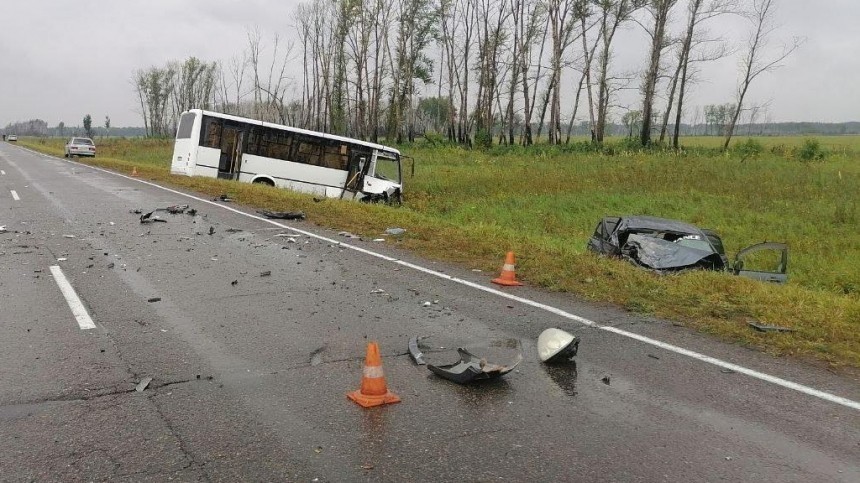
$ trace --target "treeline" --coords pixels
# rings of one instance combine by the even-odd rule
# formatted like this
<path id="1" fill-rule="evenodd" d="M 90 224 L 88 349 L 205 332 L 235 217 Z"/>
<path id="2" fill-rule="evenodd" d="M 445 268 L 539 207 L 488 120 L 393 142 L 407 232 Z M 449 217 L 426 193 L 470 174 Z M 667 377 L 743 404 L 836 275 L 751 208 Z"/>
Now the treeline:
<path id="1" fill-rule="evenodd" d="M 82 126 L 67 126 L 64 122 L 60 122 L 57 126 L 49 127 L 46 121 L 39 119 L 35 119 L 21 122 L 9 123 L 1 130 L 3 134 L 14 134 L 22 136 L 46 137 L 87 136 L 86 128 Z M 146 129 L 139 127 L 101 127 L 91 126 L 91 135 L 101 137 L 106 137 L 110 136 L 119 137 L 142 137 L 147 135 Z"/>
<path id="2" fill-rule="evenodd" d="M 746 96 L 753 81 L 774 69 L 800 44 L 796 41 L 777 51 L 766 48 L 776 32 L 774 18 L 777 0 L 307 0 L 296 8 L 292 21 L 298 42 L 284 42 L 279 35 L 264 41 L 259 31 L 248 31 L 246 47 L 229 59 L 210 63 L 193 58 L 135 72 L 134 84 L 148 135 L 170 135 L 181 110 L 197 107 L 370 140 L 410 141 L 432 129 L 450 141 L 466 145 L 499 143 L 528 145 L 540 138 L 555 144 L 567 142 L 587 123 L 587 134 L 598 144 L 618 125 L 644 145 L 656 141 L 677 143 L 685 125 L 717 125 L 709 120 L 692 118 L 694 110 L 687 107 L 689 94 L 703 63 L 735 55 L 740 67 L 737 91 L 725 95 L 732 101 L 721 105 L 720 133 L 728 143 L 740 125 L 760 123 L 767 105 L 750 103 Z M 638 66 L 615 66 L 616 34 L 623 29 L 639 29 L 647 40 Z M 740 15 L 749 22 L 745 38 L 726 38 L 725 32 L 714 32 L 717 19 L 726 15 Z M 634 106 L 618 106 L 620 91 L 638 88 L 642 99 Z M 742 45 L 738 51 L 728 45 Z"/>

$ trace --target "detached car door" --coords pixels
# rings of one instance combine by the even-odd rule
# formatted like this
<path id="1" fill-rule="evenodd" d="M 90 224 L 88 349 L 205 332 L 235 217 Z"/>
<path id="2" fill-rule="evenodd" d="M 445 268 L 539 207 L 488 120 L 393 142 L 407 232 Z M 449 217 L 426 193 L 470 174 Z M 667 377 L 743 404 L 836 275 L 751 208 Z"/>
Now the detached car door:
<path id="1" fill-rule="evenodd" d="M 785 243 L 765 242 L 748 247 L 740 251 L 736 256 L 733 266 L 733 273 L 737 275 L 758 280 L 782 284 L 786 283 L 788 279 L 788 247 Z"/>

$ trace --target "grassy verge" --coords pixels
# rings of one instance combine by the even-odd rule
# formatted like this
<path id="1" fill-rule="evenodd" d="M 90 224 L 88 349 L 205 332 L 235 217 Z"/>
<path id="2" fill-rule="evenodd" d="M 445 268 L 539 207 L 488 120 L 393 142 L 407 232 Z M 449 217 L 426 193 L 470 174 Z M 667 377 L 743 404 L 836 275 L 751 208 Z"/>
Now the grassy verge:
<path id="1" fill-rule="evenodd" d="M 167 173 L 173 143 L 153 140 L 99 140 L 99 157 L 87 162 L 128 173 L 134 166 L 143 177 L 212 195 L 228 193 L 242 203 L 269 209 L 306 211 L 310 220 L 320 225 L 375 236 L 391 225 L 406 228 L 408 234 L 396 243 L 423 255 L 493 272 L 499 269 L 504 252 L 511 249 L 518 254 L 518 276 L 532 284 L 577 294 L 592 300 L 617 304 L 633 311 L 672 319 L 727 340 L 759 348 L 774 354 L 808 356 L 836 365 L 860 366 L 860 218 L 860 138 L 822 139 L 824 147 L 837 146 L 825 160 L 804 164 L 772 147 L 801 145 L 795 138 L 761 138 L 767 150 L 753 159 L 739 159 L 704 147 L 681 154 L 614 149 L 612 155 L 551 148 L 499 148 L 487 153 L 443 146 L 411 146 L 403 149 L 416 159 L 415 177 L 409 177 L 410 163 L 405 163 L 406 204 L 399 209 L 330 200 L 315 204 L 310 197 L 282 190 L 205 178 L 175 177 Z M 699 272 L 661 277 L 623 262 L 599 258 L 585 251 L 585 243 L 599 218 L 607 214 L 648 214 L 685 220 L 720 231 L 730 255 L 745 246 L 766 240 L 787 241 L 791 247 L 790 282 L 787 286 L 770 285 L 724 274 Z M 795 333 L 761 334 L 747 328 L 747 319 L 796 328 Z M 44 152 L 62 155 L 62 140 L 23 139 L 21 143 Z"/>

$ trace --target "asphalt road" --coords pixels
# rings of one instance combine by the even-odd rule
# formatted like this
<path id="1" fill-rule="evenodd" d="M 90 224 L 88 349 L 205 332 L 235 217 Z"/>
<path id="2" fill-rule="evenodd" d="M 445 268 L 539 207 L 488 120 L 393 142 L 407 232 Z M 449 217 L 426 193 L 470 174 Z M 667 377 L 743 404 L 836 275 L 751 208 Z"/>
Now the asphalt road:
<path id="1" fill-rule="evenodd" d="M 207 203 L 140 182 L 1 143 L 0 154 L 0 242 L 0 481 L 364 481 L 860 481 L 860 410 L 630 338 L 624 332 L 638 334 L 853 401 L 860 401 L 858 377 L 715 342 L 682 327 L 526 287 L 504 289 L 535 303 L 513 300 L 340 245 L 337 240 L 487 287 L 494 275 L 420 259 L 397 249 L 397 242 L 352 241 L 307 222 L 284 222 L 301 233 L 232 211 L 254 212 L 232 203 Z M 424 335 L 429 363 L 454 363 L 456 347 L 466 347 L 494 362 L 506 362 L 521 350 L 525 360 L 501 381 L 461 387 L 411 363 L 406 344 L 412 335 Z M 359 385 L 367 341 L 379 341 L 389 388 L 403 398 L 400 404 L 363 410 L 345 397 Z M 546 327 L 560 327 L 582 338 L 576 364 L 550 368 L 538 362 L 535 338 Z M 96 327 L 82 330 L 50 267 L 59 267 Z M 159 214 L 167 222 L 142 225 L 132 209 L 149 209 L 189 203 L 198 216 Z M 589 327 L 546 308 L 584 317 L 605 328 Z M 153 378 L 144 391 L 134 390 L 142 378 Z"/>

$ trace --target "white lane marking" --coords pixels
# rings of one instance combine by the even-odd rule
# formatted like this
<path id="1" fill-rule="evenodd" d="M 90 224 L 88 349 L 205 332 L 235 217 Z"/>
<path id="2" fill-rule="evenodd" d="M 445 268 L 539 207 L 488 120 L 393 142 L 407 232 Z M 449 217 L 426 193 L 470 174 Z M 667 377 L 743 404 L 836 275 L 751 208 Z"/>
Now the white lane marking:
<path id="1" fill-rule="evenodd" d="M 15 190 L 11 190 L 11 193 L 13 200 L 18 201 L 20 201 L 20 198 L 18 194 Z"/>
<path id="2" fill-rule="evenodd" d="M 60 267 L 55 265 L 50 267 L 51 272 L 79 325 L 81 330 L 96 329 L 95 325 L 83 304 L 73 288 L 65 276 Z"/>
<path id="3" fill-rule="evenodd" d="M 572 314 L 561 309 L 452 276 L 356 246 L 280 223 L 276 221 L 247 213 L 234 208 L 147 181 L 135 178 L 101 168 L 95 167 L 69 160 L 54 158 L 61 161 L 88 167 L 92 169 L 140 183 L 191 199 L 282 228 L 362 253 L 380 259 L 398 264 L 424 273 L 543 310 L 582 324 L 629 338 L 672 352 L 723 368 L 732 370 L 751 377 L 853 409 L 860 410 L 860 402 L 845 398 L 784 379 L 754 370 L 647 337 L 610 326 L 602 326 L 591 320 Z"/>

